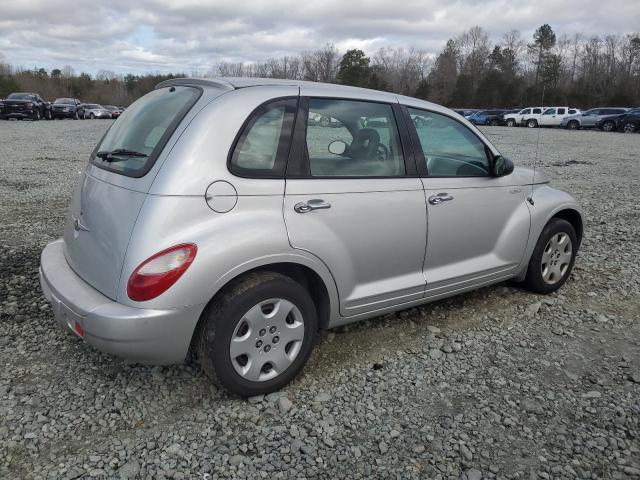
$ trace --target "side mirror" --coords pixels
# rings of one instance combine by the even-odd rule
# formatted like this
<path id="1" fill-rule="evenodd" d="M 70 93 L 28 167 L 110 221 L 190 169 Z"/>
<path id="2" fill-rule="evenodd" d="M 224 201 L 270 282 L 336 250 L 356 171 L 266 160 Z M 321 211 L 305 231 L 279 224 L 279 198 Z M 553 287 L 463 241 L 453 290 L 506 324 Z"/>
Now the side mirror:
<path id="1" fill-rule="evenodd" d="M 493 176 L 498 177 L 505 176 L 511 174 L 514 170 L 514 163 L 509 159 L 505 157 L 499 155 L 494 158 L 493 167 Z"/>
<path id="2" fill-rule="evenodd" d="M 328 151 L 333 154 L 337 155 L 341 155 L 345 153 L 347 146 L 346 142 L 345 142 L 341 140 L 336 140 L 331 142 L 328 146 Z"/>

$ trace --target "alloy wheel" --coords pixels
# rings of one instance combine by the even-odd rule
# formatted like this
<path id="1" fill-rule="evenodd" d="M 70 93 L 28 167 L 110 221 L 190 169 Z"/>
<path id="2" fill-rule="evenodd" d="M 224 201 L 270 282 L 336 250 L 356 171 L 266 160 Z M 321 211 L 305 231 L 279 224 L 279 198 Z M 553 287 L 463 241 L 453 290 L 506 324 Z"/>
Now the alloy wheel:
<path id="1" fill-rule="evenodd" d="M 632 123 L 626 123 L 623 128 L 625 134 L 626 133 L 634 133 L 636 129 L 635 125 Z"/>
<path id="2" fill-rule="evenodd" d="M 294 361 L 300 352 L 303 343 L 305 332 L 305 325 L 300 310 L 291 302 L 284 299 L 276 298 L 260 302 L 244 314 L 236 326 L 230 341 L 229 351 L 233 367 L 240 376 L 249 381 L 260 382 L 272 379 L 283 373 Z"/>
<path id="3" fill-rule="evenodd" d="M 551 285 L 560 281 L 567 272 L 572 258 L 572 243 L 570 237 L 565 233 L 561 232 L 553 235 L 548 242 L 542 254 L 541 265 L 542 277 L 546 283 Z"/>
<path id="4" fill-rule="evenodd" d="M 614 130 L 614 123 L 612 122 L 606 122 L 602 125 L 602 129 L 605 131 L 609 132 Z"/>

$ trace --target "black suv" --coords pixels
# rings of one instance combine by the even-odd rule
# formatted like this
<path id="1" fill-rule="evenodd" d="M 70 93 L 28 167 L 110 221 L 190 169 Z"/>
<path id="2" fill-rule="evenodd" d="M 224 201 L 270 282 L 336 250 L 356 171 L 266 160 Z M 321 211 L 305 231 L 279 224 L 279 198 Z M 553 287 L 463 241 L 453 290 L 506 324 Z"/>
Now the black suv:
<path id="1" fill-rule="evenodd" d="M 51 106 L 49 102 L 45 102 L 39 94 L 33 93 L 12 93 L 4 100 L 0 100 L 0 118 L 7 119 L 11 118 L 39 120 L 42 118 L 51 119 Z"/>
<path id="2" fill-rule="evenodd" d="M 640 131 L 640 107 L 632 109 L 623 114 L 609 116 L 602 118 L 596 122 L 595 127 L 605 131 L 621 131 L 627 133 L 631 133 Z"/>
<path id="3" fill-rule="evenodd" d="M 51 107 L 51 114 L 53 119 L 62 118 L 71 118 L 77 120 L 83 118 L 84 112 L 80 100 L 73 98 L 58 98 L 53 103 Z"/>

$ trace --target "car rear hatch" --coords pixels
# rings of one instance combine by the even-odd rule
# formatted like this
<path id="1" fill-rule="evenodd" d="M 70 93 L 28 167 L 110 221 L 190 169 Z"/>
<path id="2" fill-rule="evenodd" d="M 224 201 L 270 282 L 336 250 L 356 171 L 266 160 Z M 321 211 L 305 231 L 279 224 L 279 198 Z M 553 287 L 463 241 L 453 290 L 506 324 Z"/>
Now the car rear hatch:
<path id="1" fill-rule="evenodd" d="M 186 126 L 197 112 L 194 106 L 202 94 L 200 87 L 174 86 L 154 90 L 131 105 L 113 124 L 93 152 L 86 170 L 82 173 L 74 193 L 64 232 L 65 256 L 70 266 L 78 275 L 104 295 L 116 301 L 123 263 L 130 239 L 141 209 L 154 177 L 164 160 Z"/>

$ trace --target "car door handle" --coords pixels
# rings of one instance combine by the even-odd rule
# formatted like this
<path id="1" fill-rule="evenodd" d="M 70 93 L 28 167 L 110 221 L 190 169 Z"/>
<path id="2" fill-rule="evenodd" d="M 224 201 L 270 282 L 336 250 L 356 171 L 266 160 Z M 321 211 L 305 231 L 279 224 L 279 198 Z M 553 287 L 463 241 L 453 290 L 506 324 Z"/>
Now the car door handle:
<path id="1" fill-rule="evenodd" d="M 321 199 L 313 199 L 306 202 L 302 202 L 298 203 L 294 206 L 294 210 L 298 213 L 306 213 L 315 210 L 323 209 L 327 209 L 331 208 L 331 204 Z"/>
<path id="2" fill-rule="evenodd" d="M 437 195 L 433 195 L 428 198 L 428 202 L 433 205 L 437 205 L 441 203 L 446 201 L 450 201 L 454 199 L 455 198 L 447 193 L 438 193 Z"/>

